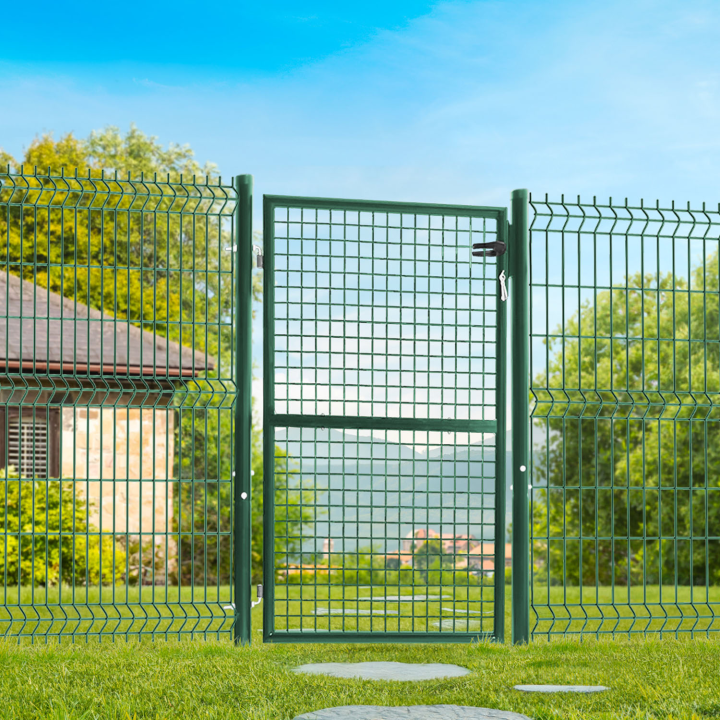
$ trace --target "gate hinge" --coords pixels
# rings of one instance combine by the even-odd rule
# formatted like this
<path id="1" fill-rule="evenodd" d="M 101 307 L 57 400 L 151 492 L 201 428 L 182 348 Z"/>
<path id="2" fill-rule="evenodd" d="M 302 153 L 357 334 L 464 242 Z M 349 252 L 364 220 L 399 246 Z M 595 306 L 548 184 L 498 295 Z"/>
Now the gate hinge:
<path id="1" fill-rule="evenodd" d="M 253 245 L 253 251 L 256 255 L 256 263 L 258 268 L 262 268 L 264 267 L 263 263 L 264 257 L 262 253 L 262 249 L 257 245 Z M 237 252 L 238 248 L 237 244 L 223 248 L 227 252 Z"/>
<path id="2" fill-rule="evenodd" d="M 253 250 L 256 254 L 256 262 L 257 268 L 264 268 L 264 257 L 262 253 L 262 249 L 258 245 L 254 245 Z"/>
<path id="3" fill-rule="evenodd" d="M 255 607 L 261 603 L 263 598 L 263 585 L 258 583 L 257 590 L 257 600 L 251 603 L 251 609 Z M 236 603 L 231 603 L 228 605 L 223 606 L 223 609 L 232 610 L 234 611 L 236 608 Z"/>
<path id="4" fill-rule="evenodd" d="M 498 257 L 506 253 L 506 243 L 498 240 L 494 241 L 481 243 L 473 243 L 472 248 L 472 255 L 475 257 Z"/>

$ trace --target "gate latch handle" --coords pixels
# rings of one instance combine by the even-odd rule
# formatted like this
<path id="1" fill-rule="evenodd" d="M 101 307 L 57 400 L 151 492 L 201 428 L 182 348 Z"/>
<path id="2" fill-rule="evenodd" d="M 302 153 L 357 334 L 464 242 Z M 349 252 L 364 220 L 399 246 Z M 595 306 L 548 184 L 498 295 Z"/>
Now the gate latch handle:
<path id="1" fill-rule="evenodd" d="M 253 245 L 253 251 L 256 255 L 257 268 L 264 268 L 264 257 L 262 253 L 262 249 L 257 245 Z"/>
<path id="2" fill-rule="evenodd" d="M 507 301 L 508 297 L 506 282 L 506 277 L 504 269 L 500 274 L 498 279 L 500 283 L 500 298 L 503 302 Z"/>
<path id="3" fill-rule="evenodd" d="M 253 608 L 262 602 L 263 596 L 263 586 L 262 584 L 258 584 L 257 589 L 257 601 L 251 603 L 251 609 Z"/>
<path id="4" fill-rule="evenodd" d="M 506 253 L 506 245 L 503 241 L 495 240 L 495 241 L 479 243 L 473 243 L 472 248 L 472 255 L 475 257 L 498 257 Z"/>

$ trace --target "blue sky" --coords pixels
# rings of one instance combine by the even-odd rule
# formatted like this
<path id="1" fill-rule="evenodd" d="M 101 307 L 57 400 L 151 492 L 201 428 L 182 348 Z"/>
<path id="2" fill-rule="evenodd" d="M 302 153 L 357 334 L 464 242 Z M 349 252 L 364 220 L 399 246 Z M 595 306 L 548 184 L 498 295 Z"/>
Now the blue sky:
<path id="1" fill-rule="evenodd" d="M 512 188 L 523 187 L 542 192 L 717 203 L 720 159 L 720 3 L 692 0 L 680 3 L 649 0 L 589 2 L 486 1 L 333 3 L 317 1 L 268 4 L 156 2 L 118 12 L 114 7 L 79 2 L 68 7 L 43 2 L 32 11 L 43 18 L 26 34 L 27 7 L 14 3 L 4 10 L 5 35 L 0 55 L 0 145 L 17 157 L 36 133 L 73 131 L 80 136 L 111 123 L 125 129 L 133 122 L 163 142 L 190 143 L 201 162 L 214 161 L 224 175 L 253 172 L 257 192 L 495 205 L 506 205 Z"/>

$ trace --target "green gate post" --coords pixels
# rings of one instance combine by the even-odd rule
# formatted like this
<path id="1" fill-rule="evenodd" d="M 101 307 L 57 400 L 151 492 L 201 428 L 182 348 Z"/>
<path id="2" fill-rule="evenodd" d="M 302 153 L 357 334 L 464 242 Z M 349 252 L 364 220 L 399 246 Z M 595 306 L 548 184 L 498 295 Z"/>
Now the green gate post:
<path id="1" fill-rule="evenodd" d="M 511 206 L 512 226 L 512 241 L 509 246 L 510 291 L 509 295 L 512 306 L 511 360 L 512 364 L 511 389 L 512 417 L 512 476 L 513 488 L 512 525 L 512 643 L 527 643 L 529 639 L 530 578 L 529 573 L 529 484 L 530 480 L 529 453 L 529 332 L 529 246 L 528 223 L 528 190 L 513 190 Z"/>
<path id="2" fill-rule="evenodd" d="M 234 638 L 236 643 L 249 644 L 251 637 L 251 444 L 252 420 L 252 203 L 253 175 L 236 175 L 234 184 L 237 192 L 237 202 L 235 219 L 236 269 L 237 274 L 236 367 L 234 504 L 234 595 L 235 609 Z"/>

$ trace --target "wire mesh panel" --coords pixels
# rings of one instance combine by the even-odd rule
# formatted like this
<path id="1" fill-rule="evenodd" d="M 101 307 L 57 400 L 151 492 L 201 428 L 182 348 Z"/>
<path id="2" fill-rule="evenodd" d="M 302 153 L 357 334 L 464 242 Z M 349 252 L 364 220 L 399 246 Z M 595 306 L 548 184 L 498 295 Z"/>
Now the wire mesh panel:
<path id="1" fill-rule="evenodd" d="M 266 599 L 264 629 L 266 640 L 459 639 L 502 636 L 505 551 L 504 491 L 497 493 L 499 469 L 504 467 L 504 396 L 498 392 L 499 275 L 503 258 L 472 256 L 472 243 L 506 241 L 506 210 L 265 196 L 264 510 Z"/>
<path id="2" fill-rule="evenodd" d="M 532 371 L 533 418 L 532 545 L 534 636 L 643 633 L 704 635 L 720 629 L 720 485 L 717 454 L 720 447 L 720 284 L 718 274 L 719 209 L 635 204 L 551 200 L 531 197 Z"/>
<path id="3" fill-rule="evenodd" d="M 0 173 L 0 636 L 22 639 L 205 635 L 228 633 L 232 625 L 232 467 L 234 278 L 232 244 L 235 190 L 219 181 L 121 176 L 102 173 L 48 173 Z"/>

